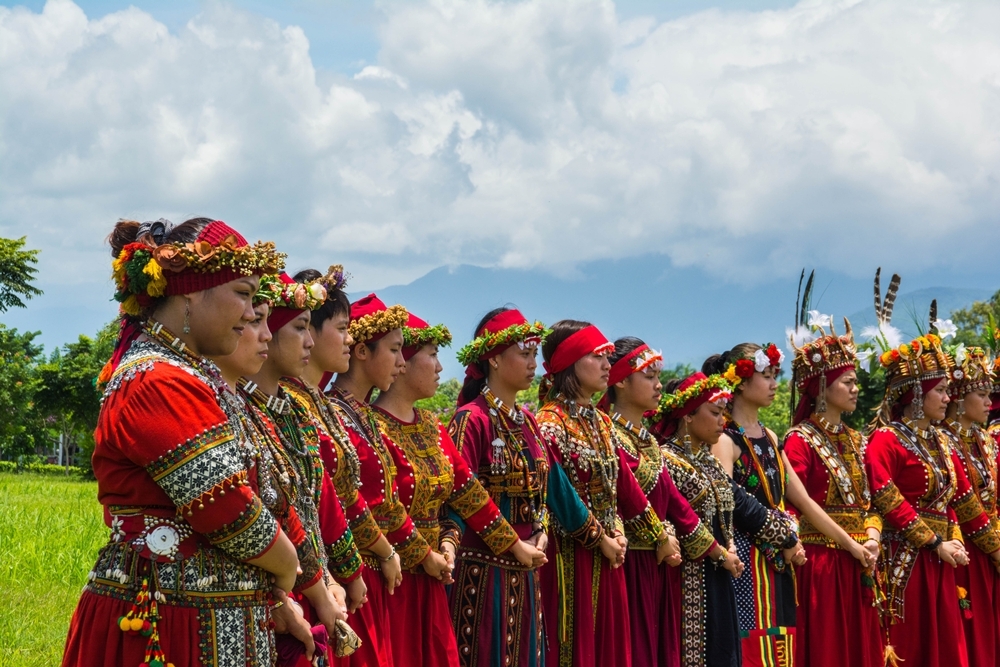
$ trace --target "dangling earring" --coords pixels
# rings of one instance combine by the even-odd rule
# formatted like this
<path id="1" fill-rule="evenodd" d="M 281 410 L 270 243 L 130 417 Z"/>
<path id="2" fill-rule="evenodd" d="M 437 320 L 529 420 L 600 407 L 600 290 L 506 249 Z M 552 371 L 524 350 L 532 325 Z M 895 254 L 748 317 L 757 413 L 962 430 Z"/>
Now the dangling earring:
<path id="1" fill-rule="evenodd" d="M 914 395 L 912 403 L 913 409 L 913 420 L 920 420 L 924 418 L 922 385 L 918 379 L 913 391 Z"/>
<path id="2" fill-rule="evenodd" d="M 965 414 L 964 399 L 964 395 L 956 400 L 957 408 L 957 415 L 960 416 Z"/>
<path id="3" fill-rule="evenodd" d="M 190 301 L 185 299 L 185 311 L 184 322 L 182 330 L 184 334 L 189 334 L 191 330 L 190 327 Z"/>
<path id="4" fill-rule="evenodd" d="M 819 391 L 816 404 L 816 412 L 819 414 L 824 414 L 827 410 L 827 405 L 825 393 L 827 386 L 825 373 L 820 375 L 819 382 Z"/>
<path id="5" fill-rule="evenodd" d="M 682 439 L 682 441 L 685 452 L 689 457 L 693 455 L 693 442 L 690 434 L 686 433 L 685 434 Z"/>

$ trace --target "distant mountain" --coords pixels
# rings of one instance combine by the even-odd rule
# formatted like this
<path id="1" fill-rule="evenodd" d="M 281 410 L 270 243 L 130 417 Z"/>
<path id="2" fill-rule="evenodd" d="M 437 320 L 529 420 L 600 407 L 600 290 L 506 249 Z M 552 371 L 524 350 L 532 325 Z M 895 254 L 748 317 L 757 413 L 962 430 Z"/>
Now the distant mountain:
<path id="1" fill-rule="evenodd" d="M 785 328 L 792 323 L 798 277 L 754 285 L 727 283 L 696 268 L 675 268 L 664 257 L 646 256 L 621 261 L 603 261 L 583 265 L 575 278 L 557 278 L 540 270 L 494 269 L 464 265 L 436 269 L 408 285 L 386 287 L 376 292 L 387 304 L 400 303 L 431 323 L 445 322 L 455 337 L 454 348 L 442 352 L 443 377 L 463 377 L 453 352 L 469 340 L 478 321 L 488 310 L 510 303 L 518 306 L 529 319 L 539 319 L 549 324 L 567 317 L 595 322 L 609 338 L 636 335 L 663 352 L 668 365 L 687 363 L 697 367 L 709 355 L 744 341 L 773 341 L 786 349 Z M 914 278 L 904 277 L 893 323 L 905 331 L 914 331 L 910 312 L 925 321 L 930 298 L 938 298 L 940 317 L 947 317 L 951 311 L 991 296 L 990 288 L 934 287 L 935 282 L 963 277 L 927 272 Z M 846 312 L 859 330 L 873 318 L 871 279 L 818 272 L 813 307 L 841 318 Z"/>

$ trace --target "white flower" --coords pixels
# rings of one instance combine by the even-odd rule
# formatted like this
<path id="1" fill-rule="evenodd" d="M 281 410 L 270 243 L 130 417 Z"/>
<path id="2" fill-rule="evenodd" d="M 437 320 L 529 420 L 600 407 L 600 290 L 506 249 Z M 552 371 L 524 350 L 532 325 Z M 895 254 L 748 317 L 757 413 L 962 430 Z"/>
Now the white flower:
<path id="1" fill-rule="evenodd" d="M 764 372 L 771 364 L 770 360 L 764 350 L 760 349 L 755 352 L 754 358 L 755 370 L 758 372 Z"/>
<path id="2" fill-rule="evenodd" d="M 318 301 L 324 301 L 327 297 L 327 292 L 324 286 L 320 284 L 316 283 L 312 283 L 308 288 L 311 297 Z"/>
<path id="3" fill-rule="evenodd" d="M 934 322 L 934 326 L 942 340 L 956 335 L 958 331 L 958 327 L 949 319 L 941 320 L 939 319 Z"/>
<path id="4" fill-rule="evenodd" d="M 870 372 L 871 362 L 873 358 L 875 358 L 876 354 L 875 349 L 868 348 L 857 351 L 857 358 L 860 365 L 868 372 Z"/>
<path id="5" fill-rule="evenodd" d="M 954 353 L 954 357 L 957 365 L 961 366 L 968 356 L 968 353 L 964 343 L 960 343 L 955 349 Z"/>
<path id="6" fill-rule="evenodd" d="M 884 350 L 897 348 L 903 341 L 901 332 L 890 324 L 881 324 L 877 327 L 868 326 L 862 330 L 861 335 L 865 340 L 872 340 L 877 341 L 880 347 Z"/>
<path id="7" fill-rule="evenodd" d="M 819 310 L 810 310 L 808 313 L 808 326 L 811 328 L 829 328 L 832 324 L 832 315 L 821 314 Z"/>

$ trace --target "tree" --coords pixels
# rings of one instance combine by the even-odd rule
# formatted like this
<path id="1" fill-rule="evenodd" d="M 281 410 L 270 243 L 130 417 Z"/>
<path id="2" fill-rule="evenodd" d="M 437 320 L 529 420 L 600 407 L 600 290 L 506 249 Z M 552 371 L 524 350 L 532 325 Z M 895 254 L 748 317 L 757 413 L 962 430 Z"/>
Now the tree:
<path id="1" fill-rule="evenodd" d="M 437 391 L 433 397 L 421 400 L 416 402 L 416 407 L 430 410 L 435 413 L 440 421 L 445 424 L 449 422 L 456 409 L 457 398 L 461 388 L 461 383 L 456 379 L 452 378 L 440 384 Z"/>
<path id="2" fill-rule="evenodd" d="M 35 405 L 38 383 L 36 359 L 42 354 L 42 347 L 33 343 L 34 338 L 38 336 L 38 332 L 21 333 L 0 323 L 0 458 L 11 460 L 33 454 L 38 446 L 45 443 L 45 427 Z"/>
<path id="3" fill-rule="evenodd" d="M 988 348 L 992 348 L 997 343 L 984 340 L 991 317 L 994 322 L 1000 322 L 1000 289 L 987 301 L 975 301 L 967 308 L 952 311 L 951 318 L 959 330 L 954 341 L 963 343 L 967 346 L 983 346 L 985 342 Z"/>
<path id="4" fill-rule="evenodd" d="M 38 250 L 22 250 L 26 242 L 26 236 L 19 239 L 9 239 L 0 237 L 0 314 L 14 307 L 24 308 L 26 303 L 21 299 L 28 299 L 42 294 L 42 291 L 32 285 L 37 271 L 36 267 Z"/>

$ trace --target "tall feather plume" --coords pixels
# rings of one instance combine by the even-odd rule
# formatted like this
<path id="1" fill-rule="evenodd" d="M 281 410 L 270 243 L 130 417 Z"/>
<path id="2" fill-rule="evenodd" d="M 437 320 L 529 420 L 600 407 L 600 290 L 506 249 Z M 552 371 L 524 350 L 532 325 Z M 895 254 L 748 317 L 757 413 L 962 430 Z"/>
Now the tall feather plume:
<path id="1" fill-rule="evenodd" d="M 811 299 L 811 294 L 814 282 L 815 271 L 812 270 L 805 286 L 802 297 L 800 309 L 797 322 L 798 326 L 806 327 L 808 322 L 807 313 L 808 312 Z"/>
<path id="2" fill-rule="evenodd" d="M 805 269 L 803 268 L 800 274 L 796 299 L 795 312 L 793 319 L 793 325 L 797 328 L 799 325 L 799 316 L 803 282 L 805 274 Z"/>
<path id="3" fill-rule="evenodd" d="M 929 318 L 929 324 L 928 333 L 937 333 L 936 323 L 938 319 L 938 307 L 937 300 L 933 299 L 930 305 Z"/>
<path id="4" fill-rule="evenodd" d="M 883 307 L 883 322 L 890 325 L 892 317 L 894 304 L 897 294 L 901 279 L 898 274 L 893 274 L 885 296 Z"/>
<path id="5" fill-rule="evenodd" d="M 876 318 L 878 322 L 882 322 L 881 294 L 880 283 L 880 275 L 881 267 L 878 267 L 874 279 L 874 303 Z"/>

